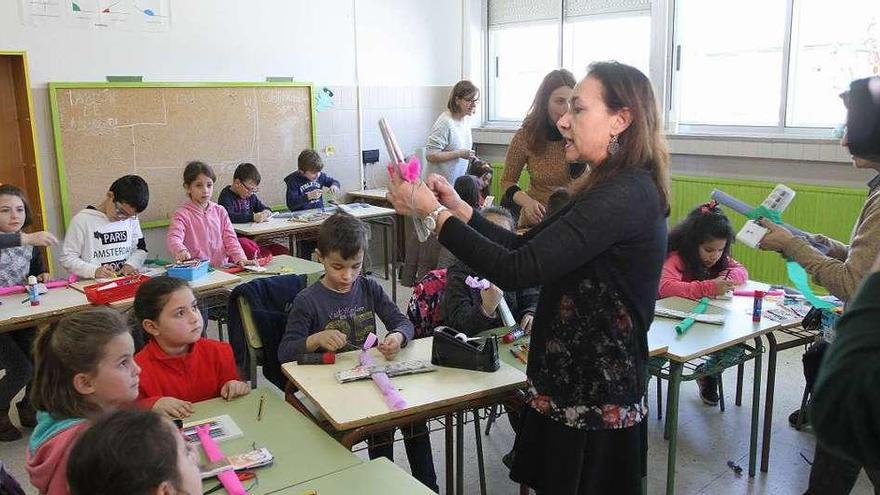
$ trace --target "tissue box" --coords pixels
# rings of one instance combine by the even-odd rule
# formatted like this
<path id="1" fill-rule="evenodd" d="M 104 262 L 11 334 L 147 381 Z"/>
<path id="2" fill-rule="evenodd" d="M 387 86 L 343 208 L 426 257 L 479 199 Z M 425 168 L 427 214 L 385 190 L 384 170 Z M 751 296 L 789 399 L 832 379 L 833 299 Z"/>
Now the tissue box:
<path id="1" fill-rule="evenodd" d="M 202 261 L 195 264 L 181 264 L 168 267 L 166 274 L 169 276 L 189 281 L 195 281 L 207 275 L 209 266 L 208 262 Z"/>

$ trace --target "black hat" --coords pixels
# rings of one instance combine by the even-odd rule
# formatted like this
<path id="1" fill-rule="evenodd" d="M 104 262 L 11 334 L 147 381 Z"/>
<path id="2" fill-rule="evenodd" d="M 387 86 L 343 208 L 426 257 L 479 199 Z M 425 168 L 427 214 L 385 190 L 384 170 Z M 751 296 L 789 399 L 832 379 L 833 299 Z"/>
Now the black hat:
<path id="1" fill-rule="evenodd" d="M 847 115 L 847 146 L 853 156 L 874 160 L 880 159 L 880 77 L 875 76 L 853 81 L 850 85 L 850 89 L 841 95 L 848 110 Z"/>

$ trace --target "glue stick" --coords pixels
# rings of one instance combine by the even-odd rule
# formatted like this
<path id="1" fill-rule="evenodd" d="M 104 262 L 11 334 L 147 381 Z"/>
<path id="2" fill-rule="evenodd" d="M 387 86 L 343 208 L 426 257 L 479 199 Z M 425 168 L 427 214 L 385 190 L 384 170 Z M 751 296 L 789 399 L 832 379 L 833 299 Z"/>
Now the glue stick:
<path id="1" fill-rule="evenodd" d="M 761 322 L 762 306 L 762 301 L 764 296 L 764 292 L 759 290 L 754 290 L 754 298 L 752 318 L 752 322 Z"/>

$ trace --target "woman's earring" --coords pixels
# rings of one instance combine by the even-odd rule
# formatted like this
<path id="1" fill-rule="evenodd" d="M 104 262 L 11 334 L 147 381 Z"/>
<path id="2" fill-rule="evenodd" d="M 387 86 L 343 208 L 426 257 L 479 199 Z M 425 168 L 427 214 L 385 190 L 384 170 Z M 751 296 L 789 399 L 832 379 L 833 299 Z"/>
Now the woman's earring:
<path id="1" fill-rule="evenodd" d="M 612 135 L 609 143 L 607 149 L 609 155 L 614 155 L 620 150 L 620 146 L 618 140 L 618 135 Z"/>

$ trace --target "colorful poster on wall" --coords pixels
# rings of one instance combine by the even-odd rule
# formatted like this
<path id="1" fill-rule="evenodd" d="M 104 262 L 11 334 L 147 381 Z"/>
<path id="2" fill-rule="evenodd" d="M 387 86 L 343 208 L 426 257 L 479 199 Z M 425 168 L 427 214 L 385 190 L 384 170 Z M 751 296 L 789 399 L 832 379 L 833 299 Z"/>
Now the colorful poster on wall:
<path id="1" fill-rule="evenodd" d="M 33 26 L 51 24 L 88 29 L 159 32 L 170 30 L 170 0 L 19 0 L 21 19 L 23 24 Z"/>

